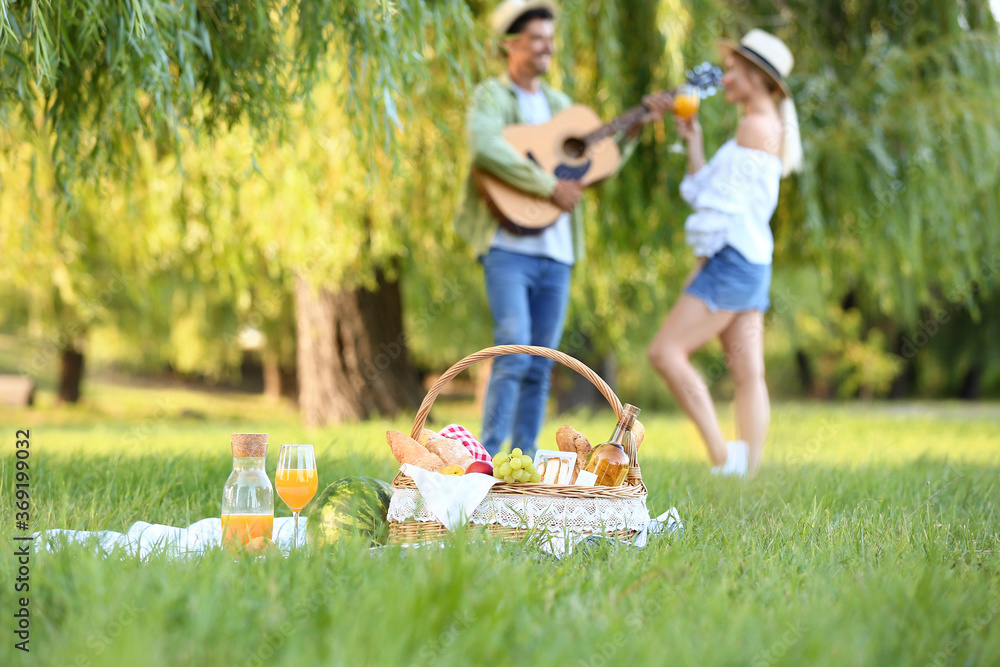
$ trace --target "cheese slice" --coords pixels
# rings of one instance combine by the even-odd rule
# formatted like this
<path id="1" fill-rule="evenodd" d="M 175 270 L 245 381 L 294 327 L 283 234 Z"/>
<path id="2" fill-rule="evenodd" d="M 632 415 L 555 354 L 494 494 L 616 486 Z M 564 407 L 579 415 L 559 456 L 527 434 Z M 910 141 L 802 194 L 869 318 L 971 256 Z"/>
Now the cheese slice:
<path id="1" fill-rule="evenodd" d="M 574 465 L 567 459 L 560 459 L 560 473 L 558 477 L 559 481 L 557 482 L 560 484 L 567 485 L 571 483 L 571 481 Z"/>
<path id="2" fill-rule="evenodd" d="M 559 459 L 550 458 L 545 461 L 545 471 L 541 482 L 548 484 L 557 484 L 559 475 L 561 468 Z"/>

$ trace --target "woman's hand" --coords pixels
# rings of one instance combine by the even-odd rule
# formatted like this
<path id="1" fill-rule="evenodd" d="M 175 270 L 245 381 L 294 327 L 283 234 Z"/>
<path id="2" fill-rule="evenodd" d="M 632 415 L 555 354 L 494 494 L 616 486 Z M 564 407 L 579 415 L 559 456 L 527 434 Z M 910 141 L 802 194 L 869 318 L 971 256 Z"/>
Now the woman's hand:
<path id="1" fill-rule="evenodd" d="M 689 120 L 685 120 L 678 116 L 675 116 L 675 125 L 678 135 L 686 141 L 689 145 L 693 142 L 700 142 L 702 135 L 702 128 L 698 119 L 697 114 Z"/>
<path id="2" fill-rule="evenodd" d="M 678 135 L 686 141 L 687 147 L 688 166 L 687 170 L 689 174 L 696 174 L 705 164 L 702 128 L 696 114 L 690 120 L 684 120 L 679 117 L 675 117 L 675 124 Z"/>
<path id="3" fill-rule="evenodd" d="M 703 257 L 697 257 L 695 265 L 685 280 L 681 289 L 682 293 L 686 291 L 687 289 L 697 276 L 706 263 L 707 258 Z"/>

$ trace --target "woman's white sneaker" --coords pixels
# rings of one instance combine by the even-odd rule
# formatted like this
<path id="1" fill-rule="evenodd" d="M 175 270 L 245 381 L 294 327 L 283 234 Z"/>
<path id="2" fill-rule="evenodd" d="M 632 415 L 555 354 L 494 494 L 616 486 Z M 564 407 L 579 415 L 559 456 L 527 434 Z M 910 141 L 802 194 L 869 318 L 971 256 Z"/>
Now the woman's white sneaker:
<path id="1" fill-rule="evenodd" d="M 720 466 L 716 466 L 711 469 L 711 474 L 716 475 L 746 477 L 748 470 L 748 444 L 743 441 L 732 441 L 726 443 L 727 453 L 727 459 L 725 463 Z"/>

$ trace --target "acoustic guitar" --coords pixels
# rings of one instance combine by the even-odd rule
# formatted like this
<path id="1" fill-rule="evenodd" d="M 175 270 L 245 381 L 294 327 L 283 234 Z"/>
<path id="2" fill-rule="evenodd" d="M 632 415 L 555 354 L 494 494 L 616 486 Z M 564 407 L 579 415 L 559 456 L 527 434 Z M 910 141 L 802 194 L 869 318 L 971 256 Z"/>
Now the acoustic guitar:
<path id="1" fill-rule="evenodd" d="M 579 181 L 585 187 L 601 181 L 615 173 L 622 159 L 614 135 L 633 126 L 649 112 L 642 104 L 632 108 L 604 125 L 593 109 L 578 103 L 554 115 L 549 122 L 540 125 L 512 124 L 504 128 L 504 138 L 523 156 L 559 179 Z M 538 234 L 556 222 L 563 211 L 551 201 L 519 190 L 488 172 L 473 168 L 473 177 L 477 187 L 500 224 L 513 233 L 521 235 Z M 688 83 L 698 89 L 703 98 L 715 93 L 723 72 L 716 66 L 704 63 L 686 74 Z"/>

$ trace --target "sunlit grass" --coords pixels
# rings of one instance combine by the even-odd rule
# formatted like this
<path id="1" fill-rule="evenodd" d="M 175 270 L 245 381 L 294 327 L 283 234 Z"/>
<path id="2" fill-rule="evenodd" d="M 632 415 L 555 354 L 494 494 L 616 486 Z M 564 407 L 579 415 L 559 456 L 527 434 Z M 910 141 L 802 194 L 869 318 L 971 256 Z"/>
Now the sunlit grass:
<path id="1" fill-rule="evenodd" d="M 329 553 L 236 562 L 218 551 L 194 561 L 138 561 L 126 555 L 103 559 L 83 547 L 33 556 L 31 578 L 32 654 L 17 657 L 9 640 L 0 649 L 0 664 L 171 664 L 500 665 L 819 664 L 998 664 L 1000 651 L 1000 405 L 929 402 L 925 404 L 777 404 L 762 474 L 750 483 L 713 478 L 693 427 L 678 414 L 643 414 L 648 435 L 640 456 L 653 514 L 676 505 L 687 527 L 683 535 L 656 541 L 644 552 L 597 549 L 557 561 L 516 544 L 470 542 L 458 535 L 447 549 L 370 554 L 363 545 L 348 541 Z M 15 428 L 30 427 L 34 528 L 125 529 L 137 520 L 182 525 L 218 513 L 221 490 L 231 464 L 229 433 L 260 430 L 272 434 L 268 471 L 273 476 L 278 443 L 313 442 L 317 448 L 322 486 L 349 474 L 391 479 L 396 467 L 383 437 L 387 428 L 410 429 L 409 417 L 314 430 L 303 428 L 290 404 L 272 405 L 254 396 L 90 383 L 84 406 L 0 412 L 3 544 L 12 544 L 11 484 Z M 553 443 L 557 426 L 568 422 L 598 441 L 611 434 L 614 420 L 609 411 L 550 418 L 540 442 Z M 478 430 L 478 412 L 466 402 L 438 402 L 435 426 L 457 421 Z M 0 557 L 0 608 L 9 620 L 14 610 L 14 559 Z"/>

